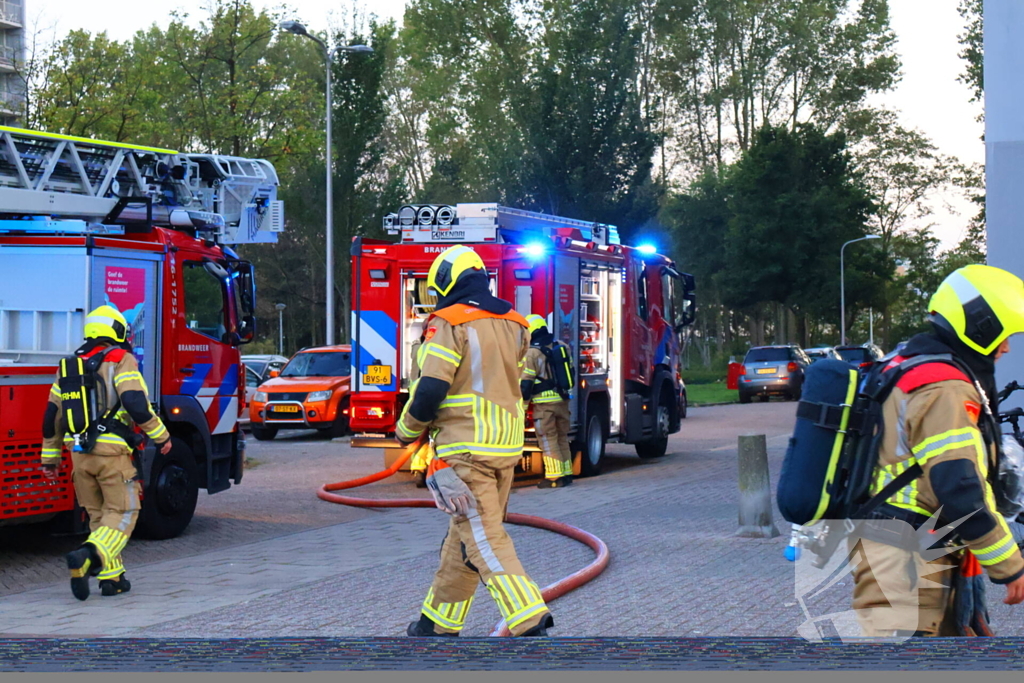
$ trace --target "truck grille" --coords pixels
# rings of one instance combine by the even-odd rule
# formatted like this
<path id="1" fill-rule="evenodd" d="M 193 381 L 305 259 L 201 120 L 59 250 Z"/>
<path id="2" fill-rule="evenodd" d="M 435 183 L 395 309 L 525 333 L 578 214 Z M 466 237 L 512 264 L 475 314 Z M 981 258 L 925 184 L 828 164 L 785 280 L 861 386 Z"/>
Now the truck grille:
<path id="1" fill-rule="evenodd" d="M 309 392 L 268 392 L 268 401 L 291 401 L 304 402 Z"/>

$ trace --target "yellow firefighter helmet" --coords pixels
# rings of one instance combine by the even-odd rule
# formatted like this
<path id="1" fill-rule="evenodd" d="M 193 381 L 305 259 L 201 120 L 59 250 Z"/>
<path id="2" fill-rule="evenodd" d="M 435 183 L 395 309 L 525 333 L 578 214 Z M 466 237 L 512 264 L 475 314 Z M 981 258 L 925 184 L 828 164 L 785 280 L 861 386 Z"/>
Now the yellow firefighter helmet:
<path id="1" fill-rule="evenodd" d="M 986 356 L 991 354 L 1011 335 L 1024 332 L 1024 281 L 1007 271 L 987 265 L 969 265 L 954 271 L 941 284 L 929 302 L 929 310 L 934 321 L 955 333 L 962 342 L 972 349 Z"/>
<path id="2" fill-rule="evenodd" d="M 542 328 L 546 328 L 547 324 L 545 318 L 537 314 L 531 314 L 526 317 L 526 319 L 529 325 L 529 332 L 532 333 Z"/>
<path id="3" fill-rule="evenodd" d="M 448 296 L 463 273 L 473 270 L 485 271 L 485 266 L 479 255 L 470 247 L 459 245 L 448 248 L 435 259 L 428 272 L 427 283 L 440 297 Z"/>
<path id="4" fill-rule="evenodd" d="M 103 305 L 91 311 L 85 319 L 84 334 L 85 339 L 108 338 L 120 343 L 125 342 L 128 336 L 129 326 L 124 316 L 115 308 L 109 305 Z"/>

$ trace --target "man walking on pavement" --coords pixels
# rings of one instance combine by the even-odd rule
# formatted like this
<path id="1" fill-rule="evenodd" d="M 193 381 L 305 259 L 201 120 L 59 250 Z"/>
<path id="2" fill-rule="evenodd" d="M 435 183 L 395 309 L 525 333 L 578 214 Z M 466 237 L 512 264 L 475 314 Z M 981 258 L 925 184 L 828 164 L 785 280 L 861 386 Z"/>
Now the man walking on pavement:
<path id="1" fill-rule="evenodd" d="M 855 584 L 853 602 L 864 637 L 884 637 L 896 635 L 943 636 L 985 634 L 987 617 L 983 601 L 982 567 L 993 583 L 1007 585 L 1005 604 L 1017 604 L 1024 600 L 1024 561 L 1004 518 L 997 509 L 992 483 L 996 478 L 1000 433 L 996 419 L 995 361 L 1009 351 L 1009 336 L 1024 332 L 1024 281 L 1005 271 L 985 265 L 971 265 L 953 272 L 940 286 L 928 304 L 932 331 L 914 336 L 886 366 L 891 369 L 914 357 L 931 356 L 957 363 L 924 361 L 904 372 L 883 404 L 884 436 L 877 452 L 870 494 L 874 495 L 910 467 L 920 464 L 922 473 L 878 508 L 876 518 L 902 520 L 918 530 L 939 510 L 942 524 L 959 523 L 955 532 L 967 548 L 959 558 L 951 553 L 925 563 L 916 552 L 865 537 L 860 540 L 860 560 L 854 570 Z"/>
<path id="2" fill-rule="evenodd" d="M 89 577 L 98 576 L 102 596 L 110 596 L 130 591 L 130 584 L 125 575 L 121 554 L 135 526 L 140 508 L 138 474 L 131 455 L 143 439 L 129 427 L 133 421 L 157 444 L 161 453 L 167 455 L 171 449 L 170 433 L 152 410 L 147 388 L 129 343 L 129 327 L 123 315 L 113 306 L 100 306 L 86 317 L 84 330 L 85 342 L 72 357 L 62 360 L 44 415 L 42 458 L 43 474 L 55 480 L 63 446 L 72 449 L 72 477 L 78 502 L 89 514 L 91 534 L 82 546 L 66 556 L 73 594 L 81 601 L 90 595 Z"/>
<path id="3" fill-rule="evenodd" d="M 545 636 L 553 620 L 536 583 L 525 573 L 503 524 L 515 468 L 522 455 L 524 418 L 519 381 L 528 344 L 528 324 L 508 303 L 491 295 L 485 267 L 478 254 L 467 246 L 454 246 L 440 254 L 429 269 L 428 284 L 438 295 L 437 307 L 427 323 L 421 355 L 421 373 L 396 427 L 396 438 L 405 445 L 425 438 L 428 429 L 433 436 L 436 454 L 428 468 L 427 483 L 438 507 L 451 515 L 448 532 L 441 549 L 441 562 L 421 609 L 421 618 L 406 629 L 409 636 L 457 636 L 464 624 L 479 581 L 483 581 L 513 636 Z"/>
<path id="4" fill-rule="evenodd" d="M 572 455 L 568 440 L 571 419 L 568 399 L 557 392 L 546 352 L 554 342 L 554 337 L 549 330 L 543 317 L 535 313 L 526 317 L 531 335 L 531 344 L 526 356 L 520 383 L 523 400 L 533 405 L 533 420 L 537 438 L 542 450 L 545 474 L 545 479 L 538 483 L 538 488 L 556 488 L 570 485 L 573 480 Z"/>

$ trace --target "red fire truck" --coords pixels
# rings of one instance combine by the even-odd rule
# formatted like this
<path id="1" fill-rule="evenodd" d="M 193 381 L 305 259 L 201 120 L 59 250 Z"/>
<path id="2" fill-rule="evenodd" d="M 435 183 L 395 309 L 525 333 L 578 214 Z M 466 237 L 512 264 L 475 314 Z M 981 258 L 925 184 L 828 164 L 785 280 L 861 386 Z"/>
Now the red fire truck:
<path id="1" fill-rule="evenodd" d="M 392 433 L 407 396 L 413 343 L 418 339 L 423 321 L 433 309 L 437 298 L 426 286 L 426 274 L 437 255 L 453 244 L 471 244 L 487 266 L 494 294 L 511 302 L 520 313 L 544 315 L 556 337 L 571 347 L 577 364 L 577 386 L 571 398 L 573 451 L 577 454 L 576 471 L 589 476 L 600 472 L 606 442 L 633 443 L 640 458 L 663 456 L 669 435 L 678 431 L 686 408 L 685 388 L 679 373 L 680 332 L 695 319 L 694 278 L 677 270 L 672 261 L 649 246 L 630 247 L 621 244 L 615 227 L 488 204 L 407 206 L 385 218 L 385 230 L 400 237 L 398 243 L 357 237 L 352 244 L 353 297 L 352 328 L 353 368 L 350 423 L 354 446 L 385 448 L 385 463 L 391 463 L 400 451 Z M 543 472 L 539 448 L 528 426 L 521 470 L 532 473 Z"/>
<path id="2" fill-rule="evenodd" d="M 237 420 L 244 405 L 245 379 L 238 346 L 253 339 L 255 294 L 253 266 L 237 257 L 228 244 L 274 241 L 283 224 L 283 205 L 276 199 L 277 175 L 269 162 L 216 155 L 190 155 L 168 150 L 0 127 L 0 525 L 41 522 L 60 515 L 79 531 L 87 518 L 75 502 L 69 453 L 65 451 L 57 482 L 46 481 L 39 469 L 42 417 L 59 358 L 70 355 L 81 342 L 85 315 L 95 307 L 110 303 L 124 313 L 133 328 L 132 346 L 156 409 L 171 432 L 175 445 L 167 457 L 148 444 L 142 456 L 143 499 L 137 533 L 152 538 L 168 538 L 181 533 L 193 516 L 199 487 L 214 494 L 242 481 L 245 442 Z"/>

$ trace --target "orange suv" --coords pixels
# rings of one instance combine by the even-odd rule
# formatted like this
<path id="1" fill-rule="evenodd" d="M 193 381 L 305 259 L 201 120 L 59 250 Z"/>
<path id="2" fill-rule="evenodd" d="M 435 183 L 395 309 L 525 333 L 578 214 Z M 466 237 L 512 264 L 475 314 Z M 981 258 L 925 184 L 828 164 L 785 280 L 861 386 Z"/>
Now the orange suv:
<path id="1" fill-rule="evenodd" d="M 272 440 L 280 429 L 316 429 L 332 438 L 348 433 L 350 375 L 351 371 L 351 348 L 348 344 L 303 349 L 292 357 L 281 371 L 271 371 L 271 378 L 259 386 L 250 405 L 250 425 L 253 436 L 259 440 Z"/>

